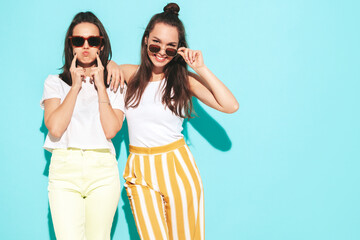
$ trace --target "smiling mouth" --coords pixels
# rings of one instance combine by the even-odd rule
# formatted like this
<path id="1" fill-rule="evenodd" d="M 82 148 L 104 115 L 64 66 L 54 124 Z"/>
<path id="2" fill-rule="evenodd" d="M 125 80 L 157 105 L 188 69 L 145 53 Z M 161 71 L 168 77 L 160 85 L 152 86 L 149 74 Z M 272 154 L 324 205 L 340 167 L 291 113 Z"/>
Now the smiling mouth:
<path id="1" fill-rule="evenodd" d="M 155 59 L 159 62 L 163 62 L 168 58 L 166 57 L 162 57 L 158 55 L 155 55 Z"/>

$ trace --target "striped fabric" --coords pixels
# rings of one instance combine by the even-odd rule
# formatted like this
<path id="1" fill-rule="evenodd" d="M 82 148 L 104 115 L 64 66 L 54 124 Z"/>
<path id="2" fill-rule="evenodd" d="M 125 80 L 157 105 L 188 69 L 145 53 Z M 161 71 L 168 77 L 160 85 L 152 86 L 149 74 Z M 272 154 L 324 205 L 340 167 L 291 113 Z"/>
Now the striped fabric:
<path id="1" fill-rule="evenodd" d="M 187 239 L 191 240 L 204 239 L 204 203 L 203 188 L 198 169 L 188 147 L 185 143 L 184 138 L 164 146 L 148 148 L 130 146 L 130 154 L 124 171 L 125 185 L 139 234 L 142 239 L 149 239 L 153 240 L 166 239 L 182 240 Z"/>

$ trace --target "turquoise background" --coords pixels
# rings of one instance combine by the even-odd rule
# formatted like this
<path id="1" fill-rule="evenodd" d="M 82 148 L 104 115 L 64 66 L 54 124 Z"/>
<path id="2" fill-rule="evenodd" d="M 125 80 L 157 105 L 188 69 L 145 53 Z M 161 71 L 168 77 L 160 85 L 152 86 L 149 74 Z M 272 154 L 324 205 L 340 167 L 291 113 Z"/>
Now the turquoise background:
<path id="1" fill-rule="evenodd" d="M 360 1 L 304 0 L 285 1 L 277 0 L 253 0 L 191 1 L 178 1 L 181 8 L 180 16 L 185 25 L 190 48 L 202 50 L 206 64 L 232 91 L 240 103 L 240 110 L 232 115 L 223 114 L 197 102 L 195 106 L 199 116 L 185 125 L 185 135 L 199 167 L 205 189 L 206 233 L 207 239 L 276 240 L 360 240 L 360 115 L 359 110 L 360 96 L 360 30 Z M 0 139 L 0 239 L 55 239 L 49 215 L 47 192 L 47 174 L 50 155 L 42 149 L 46 129 L 43 124 L 43 112 L 39 107 L 44 81 L 48 74 L 56 74 L 61 66 L 64 36 L 71 20 L 78 11 L 92 10 L 105 25 L 112 43 L 113 59 L 118 63 L 139 63 L 140 38 L 151 15 L 161 11 L 167 1 L 109 1 L 0 1 L 1 84 L 0 91 L 1 110 Z M 112 233 L 113 239 L 138 239 L 127 199 L 123 187 Z M 119 152 L 119 171 L 123 172 L 127 153 L 127 131 L 124 127 L 114 141 Z"/>

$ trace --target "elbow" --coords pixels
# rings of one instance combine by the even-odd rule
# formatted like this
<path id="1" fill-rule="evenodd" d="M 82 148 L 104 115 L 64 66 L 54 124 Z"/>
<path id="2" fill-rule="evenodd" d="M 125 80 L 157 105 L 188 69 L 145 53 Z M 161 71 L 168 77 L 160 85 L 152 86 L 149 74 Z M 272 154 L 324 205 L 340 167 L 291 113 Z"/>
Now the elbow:
<path id="1" fill-rule="evenodd" d="M 106 139 L 111 139 L 115 137 L 117 133 L 118 132 L 111 131 L 113 132 L 106 132 L 105 135 Z"/>
<path id="2" fill-rule="evenodd" d="M 122 125 L 122 124 L 113 129 L 105 131 L 104 132 L 106 139 L 110 139 L 114 138 L 121 129 Z"/>
<path id="3" fill-rule="evenodd" d="M 60 129 L 49 128 L 48 130 L 50 135 L 55 138 L 56 138 L 60 139 L 62 136 L 64 132 L 65 131 L 58 130 Z"/>
<path id="4" fill-rule="evenodd" d="M 239 104 L 237 103 L 232 106 L 226 109 L 225 110 L 224 112 L 229 114 L 234 113 L 239 109 Z"/>
<path id="5" fill-rule="evenodd" d="M 54 122 L 49 121 L 49 119 L 45 119 L 44 123 L 48 130 L 49 135 L 51 135 L 51 137 L 58 138 L 58 139 L 61 138 L 65 131 L 64 129 L 59 129 L 61 128 L 57 127 L 57 124 L 52 123 Z"/>

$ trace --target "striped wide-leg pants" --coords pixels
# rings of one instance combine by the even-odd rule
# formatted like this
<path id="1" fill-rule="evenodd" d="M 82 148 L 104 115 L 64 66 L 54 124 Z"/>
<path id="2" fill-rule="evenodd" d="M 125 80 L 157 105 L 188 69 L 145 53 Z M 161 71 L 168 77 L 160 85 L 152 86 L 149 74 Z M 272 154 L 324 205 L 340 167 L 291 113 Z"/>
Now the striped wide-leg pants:
<path id="1" fill-rule="evenodd" d="M 204 239 L 204 198 L 202 182 L 196 164 L 188 147 L 185 143 L 184 138 L 164 146 L 148 148 L 130 146 L 130 154 L 124 171 L 125 185 L 139 234 L 142 239 L 149 239 L 153 240 L 168 239 L 190 240 Z"/>

